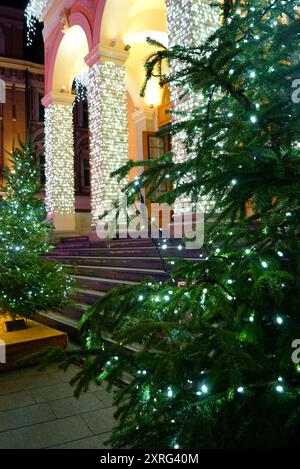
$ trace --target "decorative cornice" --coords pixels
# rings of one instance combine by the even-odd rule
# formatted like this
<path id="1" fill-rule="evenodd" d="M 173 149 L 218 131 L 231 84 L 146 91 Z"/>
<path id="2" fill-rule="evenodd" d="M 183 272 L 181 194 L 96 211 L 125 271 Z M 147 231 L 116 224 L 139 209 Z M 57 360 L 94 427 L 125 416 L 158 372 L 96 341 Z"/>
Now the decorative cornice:
<path id="1" fill-rule="evenodd" d="M 17 59 L 12 59 L 4 57 L 0 57 L 0 67 L 13 69 L 20 70 L 27 70 L 32 73 L 42 75 L 44 75 L 44 65 Z"/>
<path id="2" fill-rule="evenodd" d="M 85 58 L 85 63 L 90 67 L 98 63 L 112 62 L 119 66 L 121 66 L 125 64 L 129 56 L 129 52 L 124 50 L 119 50 L 112 48 L 103 46 L 99 44 L 94 47 L 91 51 Z"/>
<path id="3" fill-rule="evenodd" d="M 143 108 L 132 113 L 131 116 L 135 124 L 137 124 L 141 122 L 150 121 L 152 122 L 154 118 L 155 114 L 155 110 L 154 110 L 147 108 Z"/>
<path id="4" fill-rule="evenodd" d="M 73 105 L 75 99 L 75 95 L 66 93 L 50 92 L 42 99 L 42 103 L 45 108 L 52 104 L 57 104 L 67 106 L 69 106 Z"/>

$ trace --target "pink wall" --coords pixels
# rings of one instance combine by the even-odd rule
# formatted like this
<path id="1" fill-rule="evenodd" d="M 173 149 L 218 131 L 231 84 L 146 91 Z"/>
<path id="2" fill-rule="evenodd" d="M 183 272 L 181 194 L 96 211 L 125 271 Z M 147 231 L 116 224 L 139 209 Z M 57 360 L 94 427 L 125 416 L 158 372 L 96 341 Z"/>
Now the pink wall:
<path id="1" fill-rule="evenodd" d="M 89 46 L 90 53 L 94 47 L 99 43 L 102 19 L 106 0 L 76 0 L 72 2 L 69 0 L 63 0 L 59 9 L 45 26 L 44 32 L 45 50 L 45 75 L 46 79 L 45 86 L 45 96 L 51 91 L 55 64 L 57 54 L 63 35 L 62 28 L 61 17 L 65 8 L 70 9 L 69 18 L 70 26 L 78 25 L 83 29 L 86 35 Z"/>

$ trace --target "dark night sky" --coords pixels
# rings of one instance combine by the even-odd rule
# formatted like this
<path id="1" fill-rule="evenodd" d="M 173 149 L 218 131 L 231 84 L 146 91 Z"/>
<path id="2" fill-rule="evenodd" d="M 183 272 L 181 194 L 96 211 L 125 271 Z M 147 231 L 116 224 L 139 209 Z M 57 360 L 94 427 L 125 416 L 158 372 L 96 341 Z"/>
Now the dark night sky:
<path id="1" fill-rule="evenodd" d="M 26 25 L 24 19 L 24 36 L 25 34 L 24 43 L 24 59 L 27 60 L 40 63 L 44 63 L 44 51 L 42 33 L 42 25 L 39 27 L 35 36 L 33 46 L 29 47 L 26 44 Z M 0 5 L 18 8 L 24 10 L 29 0 L 0 0 Z"/>

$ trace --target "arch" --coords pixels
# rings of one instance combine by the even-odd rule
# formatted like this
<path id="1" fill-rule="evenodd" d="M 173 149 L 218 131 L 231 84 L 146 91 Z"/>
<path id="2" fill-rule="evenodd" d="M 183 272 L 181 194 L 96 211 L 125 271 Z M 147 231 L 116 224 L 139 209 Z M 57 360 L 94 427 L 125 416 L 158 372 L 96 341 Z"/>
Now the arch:
<path id="1" fill-rule="evenodd" d="M 86 38 L 88 43 L 89 51 L 91 51 L 93 47 L 93 38 L 92 29 L 89 21 L 86 16 L 79 12 L 75 12 L 70 15 L 69 21 L 70 23 L 70 27 L 76 26 L 80 26 L 83 30 L 85 32 Z"/>
<path id="2" fill-rule="evenodd" d="M 47 60 L 47 71 L 46 75 L 47 79 L 45 84 L 46 94 L 52 91 L 61 91 L 62 87 L 66 87 L 66 91 L 70 92 L 74 78 L 81 71 L 87 67 L 84 60 L 85 56 L 90 52 L 93 46 L 93 38 L 92 29 L 89 21 L 83 13 L 76 11 L 70 15 L 69 20 L 70 27 L 63 31 L 59 24 L 54 32 L 47 42 L 52 43 L 51 48 L 51 52 Z"/>
<path id="3" fill-rule="evenodd" d="M 99 0 L 96 2 L 95 11 L 95 16 L 93 28 L 93 45 L 96 46 L 99 42 L 101 31 L 102 22 L 104 11 L 107 1 L 108 0 Z"/>
<path id="4" fill-rule="evenodd" d="M 143 67 L 146 58 L 154 51 L 153 47 L 146 43 L 146 37 L 150 36 L 167 45 L 168 40 L 167 29 L 166 4 L 164 0 L 152 0 L 149 2 L 142 0 L 106 0 L 104 9 L 101 13 L 102 22 L 101 20 L 100 30 L 95 30 L 95 34 L 98 34 L 98 40 L 104 47 L 110 47 L 113 39 L 116 49 L 123 50 L 126 46 L 130 46 L 130 53 L 126 63 L 126 87 L 132 98 L 135 106 L 139 107 L 144 104 L 139 95 L 145 78 L 145 71 Z M 150 99 L 151 103 L 156 106 L 161 104 L 162 93 L 158 84 L 153 82 L 148 88 L 148 95 L 155 96 L 155 99 Z M 149 106 L 149 99 L 145 99 L 145 104 Z"/>
<path id="5" fill-rule="evenodd" d="M 84 60 L 89 51 L 88 41 L 84 30 L 78 25 L 73 25 L 63 35 L 58 48 L 53 69 L 52 87 L 52 91 L 62 92 L 61 91 L 70 93 L 72 89 L 72 85 L 75 77 L 83 70 L 87 68 Z"/>

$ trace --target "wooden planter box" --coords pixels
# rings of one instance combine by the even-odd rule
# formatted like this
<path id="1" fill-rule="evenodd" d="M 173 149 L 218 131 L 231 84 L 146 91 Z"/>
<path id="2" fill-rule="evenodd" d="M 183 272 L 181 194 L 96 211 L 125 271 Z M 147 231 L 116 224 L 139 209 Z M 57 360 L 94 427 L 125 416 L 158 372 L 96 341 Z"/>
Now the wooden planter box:
<path id="1" fill-rule="evenodd" d="M 67 334 L 48 327 L 34 321 L 28 321 L 28 329 L 11 332 L 7 332 L 4 323 L 10 319 L 4 316 L 0 318 L 0 341 L 3 341 L 6 345 L 6 363 L 4 364 L 0 363 L 0 372 L 6 370 L 16 368 L 17 366 L 16 362 L 20 359 L 50 347 L 59 347 L 65 349 L 68 344 L 68 338 Z"/>

